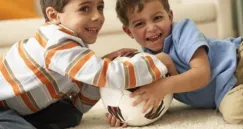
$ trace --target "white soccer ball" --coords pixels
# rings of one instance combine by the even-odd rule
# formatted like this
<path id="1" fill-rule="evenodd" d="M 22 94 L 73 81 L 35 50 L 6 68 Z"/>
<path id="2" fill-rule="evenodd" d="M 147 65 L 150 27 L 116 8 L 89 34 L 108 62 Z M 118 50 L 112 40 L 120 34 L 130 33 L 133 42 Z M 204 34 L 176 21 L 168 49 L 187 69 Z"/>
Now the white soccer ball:
<path id="1" fill-rule="evenodd" d="M 141 113 L 144 106 L 145 102 L 143 102 L 135 106 L 132 106 L 132 102 L 133 102 L 140 96 L 137 96 L 133 98 L 130 97 L 131 92 L 127 90 L 123 90 L 107 88 L 100 88 L 101 99 L 102 99 L 105 108 L 109 113 L 117 118 L 122 122 L 126 122 L 128 125 L 133 126 L 141 126 L 149 124 L 159 119 L 167 110 L 169 108 L 172 101 L 173 95 L 171 94 L 166 95 L 163 100 L 162 99 L 159 107 L 156 111 L 155 113 L 152 113 L 153 110 L 151 106 L 145 113 Z M 125 57 L 119 57 L 121 58 L 117 58 L 114 60 L 123 61 L 127 60 L 127 58 Z"/>

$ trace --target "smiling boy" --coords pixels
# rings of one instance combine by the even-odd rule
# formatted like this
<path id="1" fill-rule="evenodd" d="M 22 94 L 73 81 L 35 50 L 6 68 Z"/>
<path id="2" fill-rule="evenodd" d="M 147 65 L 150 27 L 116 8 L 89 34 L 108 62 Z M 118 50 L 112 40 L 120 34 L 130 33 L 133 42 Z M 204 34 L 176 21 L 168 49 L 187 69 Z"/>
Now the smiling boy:
<path id="1" fill-rule="evenodd" d="M 243 54 L 242 41 L 242 37 L 234 38 L 230 38 L 223 40 L 207 38 L 203 33 L 202 34 L 191 19 L 185 19 L 175 23 L 173 21 L 173 12 L 170 8 L 168 0 L 117 0 L 116 9 L 118 17 L 123 24 L 123 29 L 130 37 L 135 39 L 143 48 L 144 52 L 155 54 L 161 53 L 168 54 L 173 61 L 179 74 L 177 75 L 164 78 L 146 86 L 140 88 L 133 93 L 132 96 L 143 94 L 133 103 L 136 105 L 143 101 L 147 101 L 144 107 L 144 112 L 151 106 L 157 107 L 159 101 L 167 94 L 174 93 L 174 98 L 184 103 L 195 107 L 206 108 L 216 108 L 221 112 L 226 122 L 231 123 L 239 123 L 243 122 L 243 87 L 242 58 Z"/>

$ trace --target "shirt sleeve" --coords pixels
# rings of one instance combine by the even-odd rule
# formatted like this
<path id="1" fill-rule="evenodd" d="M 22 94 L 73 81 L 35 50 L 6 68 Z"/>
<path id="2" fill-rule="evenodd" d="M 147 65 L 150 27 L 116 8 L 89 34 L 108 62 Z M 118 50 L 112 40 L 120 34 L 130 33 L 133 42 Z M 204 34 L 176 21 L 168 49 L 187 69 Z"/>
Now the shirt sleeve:
<path id="1" fill-rule="evenodd" d="M 176 49 L 176 52 L 180 54 L 177 55 L 180 57 L 181 61 L 185 62 L 187 64 L 189 63 L 193 55 L 196 51 L 199 48 L 203 46 L 206 48 L 206 52 L 208 52 L 209 51 L 208 42 L 207 38 L 205 37 L 203 33 L 201 33 L 199 29 L 198 29 L 193 21 L 188 19 L 185 19 L 173 25 L 172 35 L 173 39 L 172 39 Z"/>
<path id="2" fill-rule="evenodd" d="M 91 109 L 100 99 L 100 95 L 99 88 L 97 87 L 92 86 L 87 84 L 83 84 L 80 82 L 74 82 L 78 85 L 80 92 L 72 98 L 72 101 L 76 108 L 83 113 L 85 113 Z"/>
<path id="3" fill-rule="evenodd" d="M 99 87 L 107 87 L 121 89 L 127 89 L 132 88 L 150 83 L 160 78 L 168 72 L 164 64 L 161 63 L 155 56 L 148 54 L 144 53 L 140 53 L 136 55 L 128 60 L 123 62 L 117 61 L 112 61 L 106 58 L 102 59 L 94 54 L 90 49 L 84 46 L 82 41 L 67 33 L 60 31 L 56 31 L 52 36 L 52 38 L 47 43 L 45 53 L 45 58 L 46 66 L 49 70 L 54 71 L 64 76 L 67 76 L 74 80 L 76 80 L 87 84 L 92 85 Z"/>

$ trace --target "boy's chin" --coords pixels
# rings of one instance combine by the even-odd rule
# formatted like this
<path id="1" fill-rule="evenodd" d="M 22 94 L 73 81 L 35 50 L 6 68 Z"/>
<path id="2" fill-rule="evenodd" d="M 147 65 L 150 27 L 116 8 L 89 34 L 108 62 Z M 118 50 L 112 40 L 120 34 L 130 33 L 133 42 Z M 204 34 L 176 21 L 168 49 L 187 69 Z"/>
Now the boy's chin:
<path id="1" fill-rule="evenodd" d="M 87 40 L 83 42 L 86 44 L 94 44 L 96 42 L 96 38 L 95 40 Z"/>
<path id="2" fill-rule="evenodd" d="M 148 48 L 155 53 L 157 53 L 162 52 L 163 48 L 162 47 L 160 48 Z"/>

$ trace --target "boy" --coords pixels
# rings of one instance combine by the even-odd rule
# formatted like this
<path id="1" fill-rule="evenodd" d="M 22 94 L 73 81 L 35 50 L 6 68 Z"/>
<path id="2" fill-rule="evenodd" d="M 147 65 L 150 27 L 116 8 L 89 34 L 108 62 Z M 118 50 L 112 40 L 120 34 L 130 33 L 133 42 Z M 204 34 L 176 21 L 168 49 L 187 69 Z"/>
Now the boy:
<path id="1" fill-rule="evenodd" d="M 161 100 L 167 93 L 174 93 L 175 99 L 192 106 L 204 108 L 218 108 L 227 123 L 239 123 L 243 122 L 243 103 L 242 66 L 242 38 L 231 38 L 225 40 L 211 39 L 204 36 L 197 28 L 193 21 L 186 19 L 177 23 L 173 23 L 173 14 L 168 2 L 168 0 L 117 0 L 116 9 L 118 17 L 123 24 L 123 30 L 132 38 L 133 38 L 142 46 L 144 51 L 151 54 L 164 53 L 168 54 L 173 60 L 179 74 L 177 75 L 161 79 L 149 85 L 140 88 L 131 95 L 132 97 L 137 95 L 142 94 L 133 104 L 136 105 L 143 101 L 147 102 L 144 107 L 144 113 L 151 105 L 156 108 L 158 100 Z"/>
<path id="2" fill-rule="evenodd" d="M 136 55 L 128 61 L 123 63 L 115 61 L 110 61 L 115 57 L 136 51 L 132 49 L 122 49 L 107 55 L 102 59 L 96 56 L 88 47 L 88 45 L 94 43 L 103 24 L 104 20 L 103 10 L 104 6 L 103 0 L 40 0 L 43 13 L 46 20 L 46 24 L 40 27 L 38 31 L 34 37 L 20 41 L 12 46 L 6 54 L 1 57 L 0 68 L 0 81 L 1 85 L 0 94 L 0 128 L 23 129 L 60 129 L 72 127 L 78 125 L 82 117 L 82 114 L 88 111 L 100 98 L 98 87 L 131 88 L 144 85 L 152 82 L 158 79 L 167 72 L 166 66 L 159 61 L 155 56 L 141 53 Z M 157 57 L 161 58 L 159 54 Z"/>

